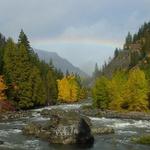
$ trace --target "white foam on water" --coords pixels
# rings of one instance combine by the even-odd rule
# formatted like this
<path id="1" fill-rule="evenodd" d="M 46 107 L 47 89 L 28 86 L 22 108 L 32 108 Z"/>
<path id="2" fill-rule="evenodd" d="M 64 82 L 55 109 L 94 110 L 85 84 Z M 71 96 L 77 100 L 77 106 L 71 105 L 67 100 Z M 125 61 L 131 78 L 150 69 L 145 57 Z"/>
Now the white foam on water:
<path id="1" fill-rule="evenodd" d="M 7 137 L 9 135 L 8 131 L 2 130 L 0 130 L 0 137 Z"/>
<path id="2" fill-rule="evenodd" d="M 49 118 L 45 118 L 41 116 L 37 117 L 32 118 L 33 121 L 47 121 L 51 119 Z"/>
<path id="3" fill-rule="evenodd" d="M 112 127 L 116 129 L 120 129 L 129 127 L 144 128 L 149 128 L 150 130 L 150 121 L 142 120 L 133 120 L 127 119 L 129 120 L 125 119 L 113 119 L 115 118 L 111 119 L 110 118 L 106 118 L 102 117 L 104 118 L 88 117 L 90 118 L 92 122 L 103 123 L 103 125 L 105 125 L 109 127 Z"/>
<path id="4" fill-rule="evenodd" d="M 118 142 L 122 144 L 126 144 L 130 142 L 130 139 L 125 138 L 123 139 L 117 139 L 117 143 Z"/>
<path id="5" fill-rule="evenodd" d="M 113 119 L 102 117 L 103 118 L 93 117 L 88 117 L 92 120 L 90 121 L 95 121 L 108 122 L 113 122 L 117 120 L 118 119 Z"/>
<path id="6" fill-rule="evenodd" d="M 41 150 L 42 147 L 40 145 L 39 140 L 27 140 L 26 142 L 25 140 L 23 144 L 19 144 L 13 143 L 4 142 L 4 144 L 0 145 L 0 149 L 3 148 L 11 149 L 15 150 L 13 149 L 20 150 L 30 150 L 28 149 L 33 150 Z"/>
<path id="7" fill-rule="evenodd" d="M 24 145 L 25 149 L 28 149 L 26 150 L 30 149 L 37 150 L 41 150 L 41 149 L 40 145 L 39 140 L 28 140 L 24 142 Z"/>
<path id="8" fill-rule="evenodd" d="M 110 125 L 105 125 L 110 127 L 117 128 L 118 129 L 119 127 L 119 129 L 129 127 L 131 124 L 128 122 L 118 122 L 114 123 Z"/>
<path id="9" fill-rule="evenodd" d="M 119 134 L 137 134 L 137 132 L 135 131 L 129 131 L 117 130 L 116 132 Z"/>
<path id="10" fill-rule="evenodd" d="M 13 134 L 17 133 L 21 133 L 23 131 L 19 129 L 10 129 L 9 128 L 8 133 L 13 133 Z"/>
<path id="11" fill-rule="evenodd" d="M 37 112 L 33 112 L 32 115 L 32 116 L 37 117 L 41 116 L 39 115 L 41 114 Z"/>
<path id="12" fill-rule="evenodd" d="M 6 142 L 3 143 L 5 144 L 0 145 L 0 149 L 1 148 L 13 149 L 14 150 L 14 149 L 19 150 L 23 150 L 23 145 L 19 144 L 10 143 Z"/>
<path id="13" fill-rule="evenodd" d="M 133 126 L 139 128 L 150 128 L 150 121 L 142 120 L 138 120 L 140 121 L 133 121 L 132 127 Z"/>
<path id="14" fill-rule="evenodd" d="M 18 129 L 9 129 L 5 130 L 0 130 L 0 137 L 8 137 L 10 133 L 11 134 L 17 134 L 22 132 L 22 130 Z"/>
<path id="15" fill-rule="evenodd" d="M 52 109 L 61 109 L 65 110 L 78 109 L 82 106 L 85 106 L 90 104 L 92 103 L 85 103 L 81 104 L 64 104 L 52 106 L 43 107 L 43 108 L 31 110 L 36 112 L 37 111 L 41 111 L 45 109 L 51 110 Z"/>
<path id="16" fill-rule="evenodd" d="M 10 125 L 12 123 L 8 122 L 0 122 L 0 125 Z"/>

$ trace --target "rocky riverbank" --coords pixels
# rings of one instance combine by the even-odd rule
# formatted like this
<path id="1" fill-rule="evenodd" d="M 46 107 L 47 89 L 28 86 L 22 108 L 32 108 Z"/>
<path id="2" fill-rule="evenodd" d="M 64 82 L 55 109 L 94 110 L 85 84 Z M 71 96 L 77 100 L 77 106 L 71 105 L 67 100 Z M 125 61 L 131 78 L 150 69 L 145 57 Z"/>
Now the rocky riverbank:
<path id="1" fill-rule="evenodd" d="M 78 144 L 85 145 L 89 144 L 90 146 L 93 144 L 95 135 L 112 134 L 114 133 L 114 129 L 112 127 L 104 126 L 94 126 L 91 122 L 90 117 L 94 117 L 103 118 L 101 117 L 110 118 L 128 119 L 141 120 L 150 120 L 150 114 L 146 113 L 136 112 L 125 113 L 121 112 L 109 111 L 103 111 L 99 109 L 88 108 L 83 108 L 81 107 L 80 109 L 76 109 L 68 110 L 58 108 L 46 109 L 41 110 L 35 112 L 41 117 L 46 118 L 47 121 L 41 124 L 40 122 L 34 122 L 34 121 L 29 123 L 22 130 L 24 135 L 29 136 L 35 137 L 50 142 L 48 143 L 63 144 Z M 21 119 L 22 118 L 30 118 L 34 117 L 34 111 L 19 111 L 17 112 L 9 112 L 0 114 L 0 122 L 6 121 L 17 120 Z"/>
<path id="2" fill-rule="evenodd" d="M 142 146 L 137 145 L 133 142 L 131 142 L 131 137 L 139 137 L 144 134 L 150 132 L 149 121 L 145 120 L 131 119 L 121 119 L 120 115 L 117 120 L 113 114 L 110 118 L 103 117 L 102 113 L 107 114 L 112 113 L 109 111 L 102 112 L 101 110 L 97 110 L 89 108 L 81 107 L 87 105 L 73 104 L 67 105 L 59 105 L 27 111 L 1 113 L 0 122 L 0 150 L 6 147 L 12 149 L 22 149 L 26 150 L 31 148 L 32 149 L 41 149 L 44 147 L 45 150 L 52 149 L 64 149 L 68 150 L 73 149 L 78 149 L 82 146 L 87 146 L 89 147 L 93 145 L 93 136 L 94 138 L 94 145 L 91 149 L 97 150 L 97 146 L 103 149 L 111 149 L 117 141 L 117 145 L 118 145 L 120 150 L 123 144 L 118 142 L 122 140 L 125 144 L 124 147 L 128 148 L 128 144 L 130 144 L 138 150 L 142 150 Z M 145 150 L 149 150 L 149 146 L 148 148 L 144 145 Z M 115 147 L 117 150 L 118 146 Z"/>
<path id="3" fill-rule="evenodd" d="M 150 113 L 146 112 L 148 113 L 144 112 L 120 112 L 107 110 L 105 111 L 100 110 L 102 109 L 98 109 L 87 107 L 82 107 L 79 109 L 79 113 L 82 114 L 83 114 L 87 116 L 94 117 L 100 117 L 111 118 L 126 119 L 142 120 L 150 120 Z"/>

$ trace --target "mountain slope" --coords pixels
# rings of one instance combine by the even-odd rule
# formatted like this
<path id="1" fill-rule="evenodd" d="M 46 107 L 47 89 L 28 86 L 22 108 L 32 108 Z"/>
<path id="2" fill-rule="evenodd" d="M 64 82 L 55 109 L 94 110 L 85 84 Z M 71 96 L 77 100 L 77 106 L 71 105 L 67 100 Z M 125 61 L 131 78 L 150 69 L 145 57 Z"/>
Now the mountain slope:
<path id="1" fill-rule="evenodd" d="M 40 50 L 35 49 L 34 51 L 36 52 L 41 60 L 45 60 L 48 64 L 50 60 L 52 60 L 54 65 L 57 69 L 61 69 L 64 74 L 65 74 L 67 70 L 71 73 L 74 72 L 72 73 L 77 73 L 81 76 L 83 77 L 87 77 L 88 75 L 77 67 L 76 67 L 73 65 L 67 60 L 59 56 L 57 53 L 53 52 L 46 51 Z"/>
<path id="2" fill-rule="evenodd" d="M 128 34 L 126 38 L 126 39 L 123 50 L 116 49 L 114 57 L 107 65 L 104 66 L 102 71 L 101 72 L 102 75 L 111 76 L 116 71 L 121 69 L 126 70 L 130 69 L 137 66 L 141 68 L 142 69 L 146 70 L 150 68 L 150 22 L 148 23 L 144 23 L 146 24 L 142 25 L 138 32 L 133 35 L 132 36 L 129 32 Z"/>

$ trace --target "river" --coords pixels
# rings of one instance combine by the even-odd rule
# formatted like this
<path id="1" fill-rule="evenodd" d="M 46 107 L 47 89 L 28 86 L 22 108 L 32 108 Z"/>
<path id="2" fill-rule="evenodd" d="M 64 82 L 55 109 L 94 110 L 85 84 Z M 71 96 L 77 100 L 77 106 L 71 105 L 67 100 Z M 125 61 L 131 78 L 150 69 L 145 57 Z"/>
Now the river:
<path id="1" fill-rule="evenodd" d="M 22 135 L 22 130 L 21 132 L 22 127 L 29 123 L 30 122 L 34 121 L 35 122 L 43 122 L 48 120 L 42 117 L 41 118 L 39 111 L 46 108 L 49 109 L 55 108 L 66 109 L 79 109 L 82 104 L 73 104 L 71 105 L 66 105 L 52 106 L 34 110 L 32 110 L 33 117 L 30 117 L 22 118 L 16 121 L 1 122 L 0 125 L 0 141 L 4 141 L 4 144 L 0 145 L 0 150 L 76 150 L 80 150 L 81 149 L 73 146 L 61 145 L 50 144 L 44 141 Z M 135 144 L 131 143 L 130 140 L 131 137 L 134 136 L 136 137 L 144 133 L 150 133 L 150 121 L 138 120 L 118 119 L 96 118 L 91 117 L 90 119 L 95 126 L 104 126 L 113 127 L 115 130 L 115 134 L 109 135 L 95 136 L 95 142 L 92 148 L 88 148 L 91 150 L 150 150 L 150 146 Z"/>

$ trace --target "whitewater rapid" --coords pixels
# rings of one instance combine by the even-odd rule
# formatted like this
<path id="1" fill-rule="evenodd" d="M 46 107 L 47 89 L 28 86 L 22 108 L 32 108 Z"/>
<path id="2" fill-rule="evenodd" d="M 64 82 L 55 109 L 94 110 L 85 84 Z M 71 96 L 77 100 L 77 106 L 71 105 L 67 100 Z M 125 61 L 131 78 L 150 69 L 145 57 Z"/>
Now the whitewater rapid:
<path id="1" fill-rule="evenodd" d="M 0 141 L 4 141 L 4 144 L 0 145 L 0 150 L 50 150 L 48 149 L 55 150 L 76 150 L 74 147 L 70 146 L 66 146 L 52 145 L 48 143 L 35 138 L 27 137 L 23 136 L 21 128 L 32 121 L 43 122 L 48 120 L 51 118 L 44 118 L 40 115 L 40 111 L 44 109 L 61 109 L 65 110 L 80 109 L 81 106 L 85 105 L 89 105 L 89 103 L 85 103 L 87 104 L 72 104 L 46 107 L 34 110 L 32 110 L 32 117 L 30 117 L 22 118 L 16 121 L 1 122 L 0 125 Z M 90 150 L 98 150 L 102 149 L 109 150 L 142 150 L 140 149 L 146 150 L 150 150 L 149 146 L 138 145 L 132 144 L 130 140 L 132 136 L 138 136 L 145 133 L 150 133 L 150 121 L 143 120 L 123 119 L 114 119 L 104 118 L 89 117 L 91 120 L 92 124 L 96 126 L 113 127 L 115 131 L 115 135 L 110 135 L 96 136 L 95 139 L 95 143 L 92 149 Z"/>

